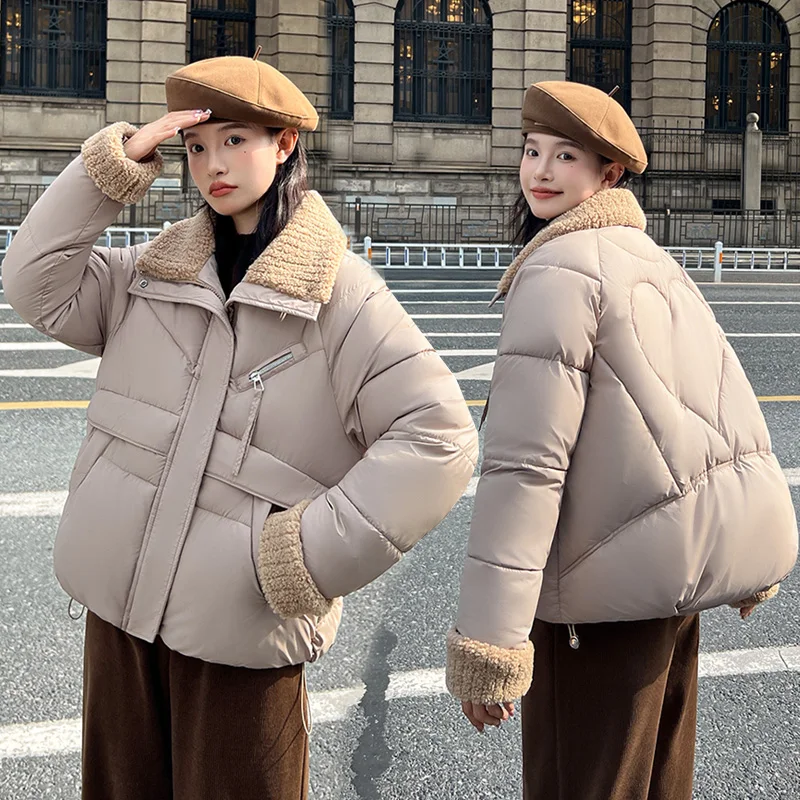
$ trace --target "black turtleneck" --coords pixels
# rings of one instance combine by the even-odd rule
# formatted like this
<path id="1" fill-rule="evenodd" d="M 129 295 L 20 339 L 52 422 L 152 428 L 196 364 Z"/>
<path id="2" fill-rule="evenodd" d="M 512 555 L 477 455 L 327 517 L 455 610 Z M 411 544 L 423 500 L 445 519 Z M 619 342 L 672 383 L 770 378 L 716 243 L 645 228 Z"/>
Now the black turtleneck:
<path id="1" fill-rule="evenodd" d="M 215 254 L 217 263 L 218 274 L 225 297 L 228 298 L 235 287 L 243 278 L 251 262 L 251 253 L 256 234 L 236 234 L 232 236 L 225 236 L 223 241 L 217 240 L 217 250 Z"/>

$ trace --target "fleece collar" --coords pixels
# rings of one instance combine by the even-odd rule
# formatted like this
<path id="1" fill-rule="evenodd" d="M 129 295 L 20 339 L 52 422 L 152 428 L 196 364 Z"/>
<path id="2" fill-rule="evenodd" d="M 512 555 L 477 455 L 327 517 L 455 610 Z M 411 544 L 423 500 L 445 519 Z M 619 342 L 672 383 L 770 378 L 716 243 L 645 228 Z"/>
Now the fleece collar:
<path id="1" fill-rule="evenodd" d="M 555 218 L 526 245 L 506 271 L 499 282 L 497 295 L 492 302 L 507 294 L 519 269 L 534 251 L 546 243 L 558 237 L 572 232 L 616 226 L 632 227 L 643 231 L 646 227 L 646 218 L 635 196 L 628 189 L 606 189 L 595 194 L 576 207 Z"/>
<path id="2" fill-rule="evenodd" d="M 259 285 L 300 300 L 324 304 L 330 301 L 337 273 L 347 246 L 346 236 L 321 197 L 315 192 L 308 192 L 287 226 L 256 259 L 246 273 L 243 282 Z M 175 282 L 196 282 L 204 265 L 214 252 L 213 223 L 206 208 L 193 217 L 175 224 L 157 236 L 136 262 L 137 271 L 156 279 Z"/>

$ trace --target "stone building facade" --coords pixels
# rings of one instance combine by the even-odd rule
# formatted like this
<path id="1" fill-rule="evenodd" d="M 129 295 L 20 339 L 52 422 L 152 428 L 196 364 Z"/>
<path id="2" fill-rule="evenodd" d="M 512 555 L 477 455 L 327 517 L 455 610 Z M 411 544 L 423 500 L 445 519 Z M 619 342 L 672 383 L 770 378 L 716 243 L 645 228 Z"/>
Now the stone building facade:
<path id="1" fill-rule="evenodd" d="M 310 141 L 319 186 L 352 225 L 356 199 L 366 206 L 476 207 L 507 207 L 513 198 L 520 150 L 520 108 L 525 88 L 535 81 L 570 78 L 620 90 L 617 96 L 648 135 L 654 176 L 644 191 L 652 208 L 734 211 L 738 200 L 742 134 L 747 111 L 759 112 L 769 148 L 763 192 L 774 210 L 800 210 L 792 176 L 800 172 L 800 152 L 793 132 L 800 127 L 800 0 L 453 0 L 24 0 L 0 0 L 4 50 L 0 79 L 0 224 L 11 224 L 77 152 L 83 139 L 113 120 L 146 123 L 163 113 L 165 76 L 189 60 L 225 52 L 248 54 L 260 44 L 263 58 L 291 77 L 324 112 L 324 124 Z M 188 210 L 177 201 L 187 183 L 178 142 L 167 147 L 167 169 L 159 184 L 163 196 L 173 199 L 161 209 L 168 218 Z M 83 52 L 95 46 L 100 61 L 69 66 L 70 48 L 81 36 Z"/>

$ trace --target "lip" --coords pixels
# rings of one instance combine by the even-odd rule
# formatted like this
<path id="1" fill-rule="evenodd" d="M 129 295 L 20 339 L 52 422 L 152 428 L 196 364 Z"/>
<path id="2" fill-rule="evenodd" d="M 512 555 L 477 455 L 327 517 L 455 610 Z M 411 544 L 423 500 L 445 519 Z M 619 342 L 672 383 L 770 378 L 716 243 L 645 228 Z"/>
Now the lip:
<path id="1" fill-rule="evenodd" d="M 216 198 L 222 197 L 232 192 L 238 187 L 221 182 L 214 182 L 209 188 L 209 193 Z"/>
<path id="2" fill-rule="evenodd" d="M 562 193 L 557 191 L 535 188 L 531 190 L 532 196 L 538 200 L 544 200 L 551 199 L 561 194 Z"/>

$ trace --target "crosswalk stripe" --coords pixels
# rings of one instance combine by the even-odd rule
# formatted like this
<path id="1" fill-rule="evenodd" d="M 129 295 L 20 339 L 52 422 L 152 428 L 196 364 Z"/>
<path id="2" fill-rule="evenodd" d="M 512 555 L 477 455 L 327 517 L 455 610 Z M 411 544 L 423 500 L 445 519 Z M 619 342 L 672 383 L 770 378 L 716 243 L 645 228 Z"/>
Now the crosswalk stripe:
<path id="1" fill-rule="evenodd" d="M 81 743 L 81 718 L 0 726 L 0 760 L 42 757 L 80 752 Z M 701 653 L 699 657 L 699 678 L 704 679 L 749 675 L 790 673 L 800 672 L 800 645 L 785 646 Z M 445 672 L 441 667 L 391 673 L 383 697 L 388 701 L 435 697 L 446 695 Z M 350 687 L 308 693 L 313 723 L 326 724 L 343 721 L 358 707 L 369 688 L 362 683 Z"/>
<path id="2" fill-rule="evenodd" d="M 50 340 L 45 342 L 0 342 L 0 351 L 8 352 L 15 351 L 44 351 L 67 350 L 74 349 L 63 343 Z"/>

